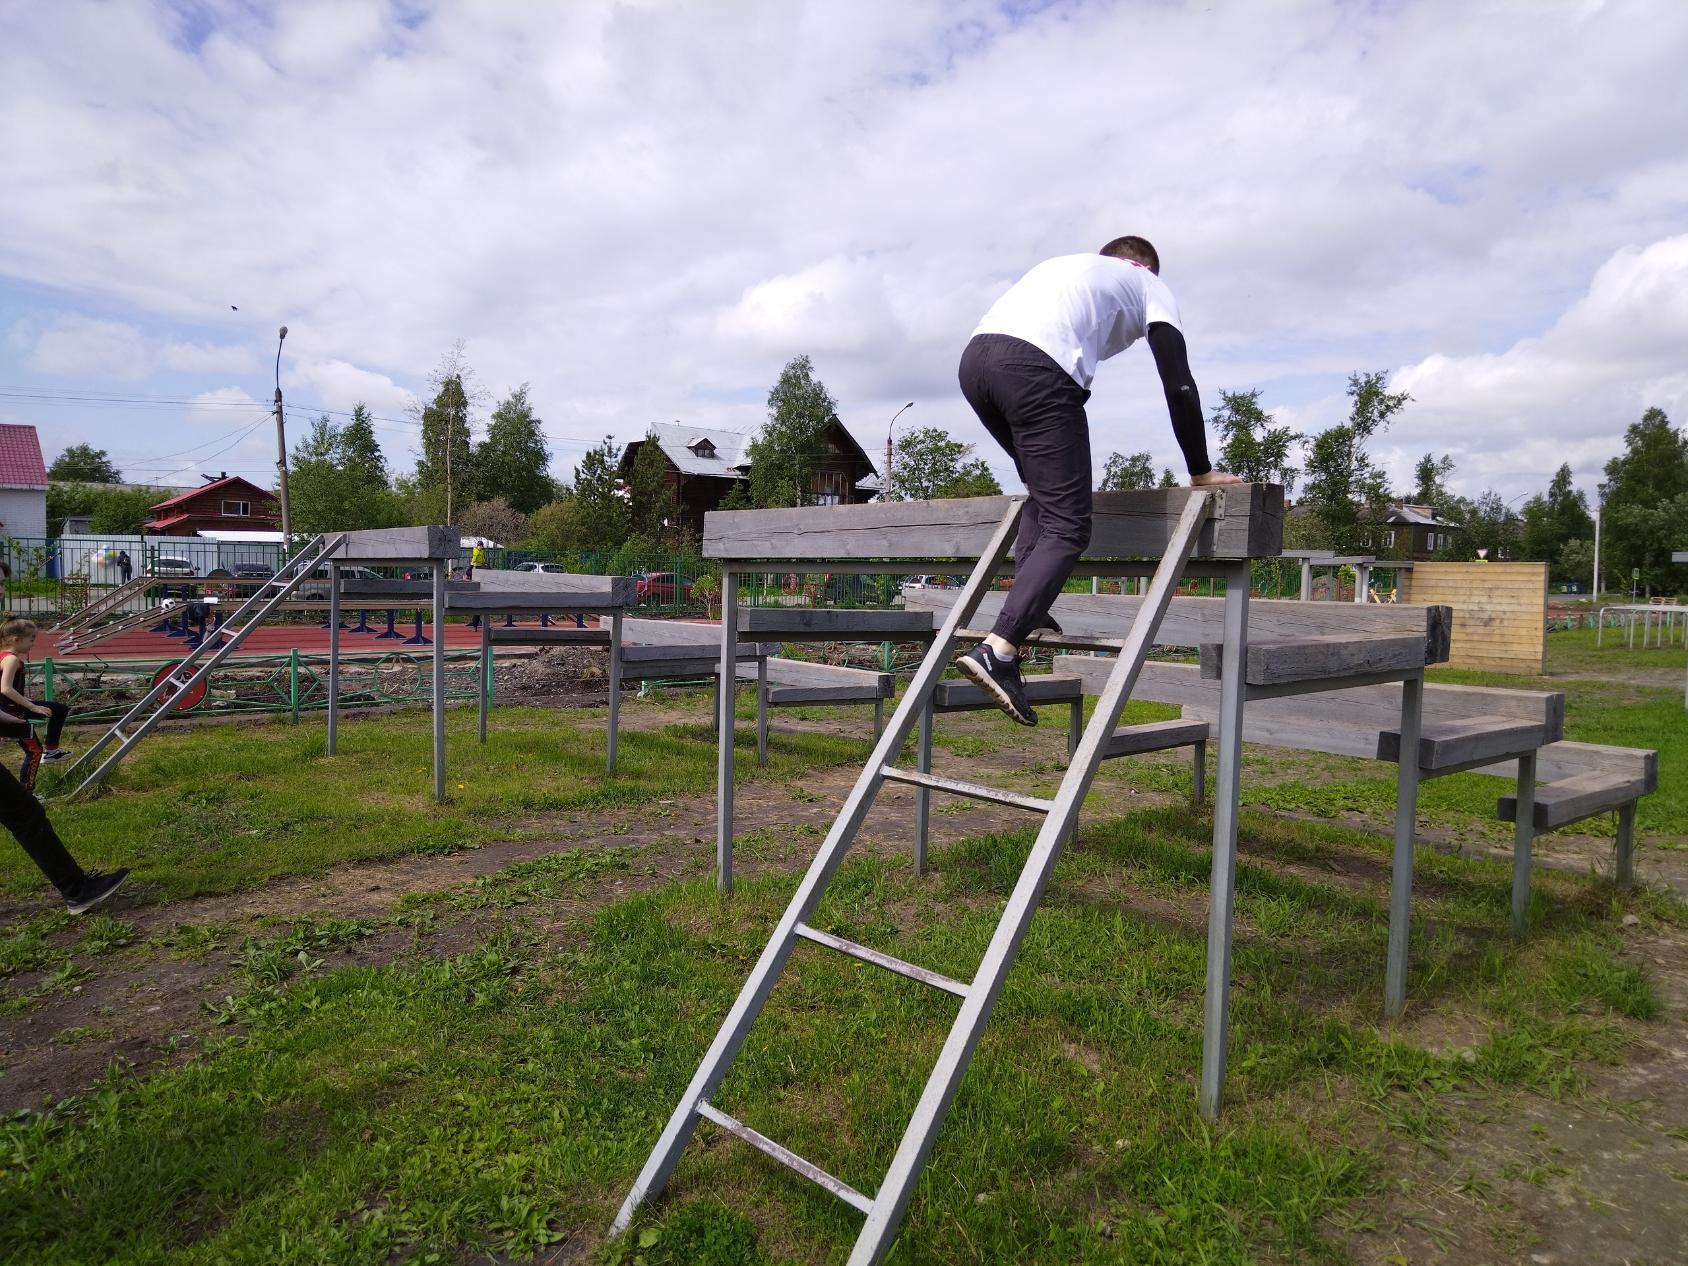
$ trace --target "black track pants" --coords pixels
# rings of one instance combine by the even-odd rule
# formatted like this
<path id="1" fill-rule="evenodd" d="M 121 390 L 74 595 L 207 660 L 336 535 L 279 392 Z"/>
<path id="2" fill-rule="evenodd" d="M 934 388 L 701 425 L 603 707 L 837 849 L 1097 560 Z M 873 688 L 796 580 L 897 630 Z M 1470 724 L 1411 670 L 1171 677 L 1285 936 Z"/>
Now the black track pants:
<path id="1" fill-rule="evenodd" d="M 1088 423 L 1084 408 L 1090 394 L 1038 347 L 1007 335 L 976 334 L 963 352 L 959 370 L 960 389 L 986 428 L 1011 457 L 1028 495 L 1015 545 L 1015 581 L 992 631 L 1015 646 L 1043 622 L 1091 537 L 1092 474 Z"/>

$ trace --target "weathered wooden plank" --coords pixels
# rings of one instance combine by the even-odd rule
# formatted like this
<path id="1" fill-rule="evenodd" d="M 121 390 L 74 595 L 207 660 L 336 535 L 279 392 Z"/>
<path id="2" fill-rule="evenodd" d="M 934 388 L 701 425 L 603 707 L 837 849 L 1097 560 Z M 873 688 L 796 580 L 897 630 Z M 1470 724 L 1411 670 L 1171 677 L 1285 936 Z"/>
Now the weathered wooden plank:
<path id="1" fill-rule="evenodd" d="M 1103 747 L 1103 759 L 1111 759 L 1189 746 L 1209 740 L 1209 727 L 1206 722 L 1186 720 L 1167 720 L 1118 727 Z"/>
<path id="2" fill-rule="evenodd" d="M 687 655 L 682 657 L 629 661 L 623 664 L 623 678 L 629 680 L 645 680 L 661 678 L 688 679 L 706 677 L 715 677 L 719 675 L 719 657 L 706 658 Z M 756 657 L 747 653 L 744 658 L 751 661 Z"/>
<path id="3" fill-rule="evenodd" d="M 933 614 L 928 611 L 773 607 L 769 608 L 741 608 L 738 618 L 738 632 L 776 635 L 788 640 L 900 640 L 930 638 L 935 627 Z"/>
<path id="4" fill-rule="evenodd" d="M 713 664 L 719 661 L 720 652 L 717 648 L 688 644 L 672 644 L 624 643 L 622 650 L 624 663 L 634 663 L 655 660 L 668 660 L 675 661 L 692 659 Z M 777 644 L 744 642 L 737 645 L 737 657 L 741 659 L 756 659 L 768 656 L 778 651 Z"/>
<path id="5" fill-rule="evenodd" d="M 577 613 L 610 612 L 627 606 L 624 591 L 606 586 L 594 591 L 504 591 L 484 590 L 477 592 L 446 595 L 449 610 L 473 613 L 487 612 L 502 613 Z"/>
<path id="6" fill-rule="evenodd" d="M 455 561 L 459 554 L 461 535 L 454 527 L 426 526 L 359 530 L 346 533 L 346 542 L 331 556 L 337 560 L 362 563 L 421 564 L 436 560 Z"/>
<path id="7" fill-rule="evenodd" d="M 623 620 L 623 637 L 630 642 L 658 643 L 667 645 L 700 644 L 719 648 L 722 638 L 722 630 L 719 621 L 666 620 L 637 617 L 628 617 Z"/>
<path id="8" fill-rule="evenodd" d="M 1445 661 L 1452 616 L 1447 607 L 1383 604 L 1325 603 L 1256 599 L 1249 603 L 1250 640 L 1283 641 L 1329 636 L 1423 636 L 1426 665 Z M 1066 593 L 1058 597 L 1051 611 L 1067 635 L 1103 638 L 1123 638 L 1141 605 L 1142 598 L 1129 595 Z M 1196 648 L 1223 639 L 1223 598 L 1174 597 L 1156 638 L 1160 645 Z M 955 600 L 955 590 L 906 590 L 904 597 L 907 609 L 946 613 Z M 972 622 L 974 628 L 988 628 L 1000 612 L 1006 593 L 986 593 Z"/>
<path id="9" fill-rule="evenodd" d="M 1648 795 L 1658 788 L 1658 753 L 1654 750 L 1565 741 L 1545 745 L 1538 753 L 1538 777 L 1543 783 L 1576 777 L 1586 773 L 1600 773 L 1621 778 L 1641 779 Z M 1480 772 L 1515 778 L 1515 766 L 1512 761 L 1484 767 Z"/>
<path id="10" fill-rule="evenodd" d="M 879 692 L 880 697 L 891 697 L 895 690 L 895 677 L 892 673 L 778 657 L 768 659 L 767 674 L 770 681 L 782 686 L 826 688 L 868 688 Z"/>
<path id="11" fill-rule="evenodd" d="M 611 631 L 608 627 L 583 629 L 570 627 L 494 626 L 489 631 L 490 641 L 494 646 L 509 645 L 537 646 L 578 644 L 607 646 L 611 639 Z"/>
<path id="12" fill-rule="evenodd" d="M 483 591 L 501 593 L 572 594 L 595 595 L 607 589 L 618 606 L 633 605 L 637 600 L 637 578 L 629 576 L 610 576 L 476 568 L 472 577 Z"/>
<path id="13" fill-rule="evenodd" d="M 1593 771 L 1535 786 L 1533 823 L 1537 830 L 1553 830 L 1633 802 L 1651 791 L 1644 779 Z M 1515 821 L 1517 816 L 1517 796 L 1513 793 L 1500 796 L 1497 801 L 1497 817 L 1503 821 Z"/>
<path id="14" fill-rule="evenodd" d="M 1421 727 L 1418 764 L 1422 770 L 1434 771 L 1539 749 L 1547 741 L 1544 727 L 1497 716 L 1440 720 L 1427 716 Z M 1400 734 L 1398 727 L 1379 731 L 1377 759 L 1395 763 L 1400 757 Z"/>
<path id="15" fill-rule="evenodd" d="M 729 561 L 759 560 L 797 562 L 891 558 L 975 561 L 1008 509 L 1009 497 L 991 497 L 772 510 L 716 511 L 705 515 L 704 557 Z M 1095 494 L 1092 537 L 1086 559 L 1158 558 L 1165 553 L 1179 515 L 1192 492 L 1188 488 Z M 1284 503 L 1281 486 L 1257 484 L 1225 489 L 1214 518 L 1205 527 L 1193 555 L 1199 558 L 1275 557 L 1281 547 Z"/>
<path id="16" fill-rule="evenodd" d="M 1413 670 L 1424 666 L 1426 638 L 1413 634 L 1388 636 L 1337 635 L 1278 641 L 1249 641 L 1245 653 L 1245 681 L 1251 685 L 1272 685 L 1321 680 L 1365 673 Z M 1221 678 L 1223 666 L 1223 643 L 1203 643 L 1200 654 L 1201 676 L 1216 681 Z"/>
<path id="17" fill-rule="evenodd" d="M 997 707 L 996 701 L 981 688 L 969 681 L 941 681 L 934 692 L 934 710 L 938 712 L 981 710 Z M 1072 702 L 1083 698 L 1083 683 L 1074 678 L 1056 675 L 1033 675 L 1022 678 L 1027 700 L 1034 704 Z"/>
<path id="18" fill-rule="evenodd" d="M 770 706 L 793 706 L 805 704 L 858 703 L 874 702 L 887 697 L 875 687 L 846 686 L 827 686 L 823 687 L 771 687 L 768 692 L 768 702 Z"/>
<path id="19" fill-rule="evenodd" d="M 395 597 L 409 597 L 432 598 L 433 580 L 372 579 L 365 577 L 342 575 L 340 586 L 343 605 L 355 605 L 360 601 L 366 601 L 373 605 Z M 448 581 L 446 585 L 447 594 L 477 592 L 481 587 L 477 581 Z"/>

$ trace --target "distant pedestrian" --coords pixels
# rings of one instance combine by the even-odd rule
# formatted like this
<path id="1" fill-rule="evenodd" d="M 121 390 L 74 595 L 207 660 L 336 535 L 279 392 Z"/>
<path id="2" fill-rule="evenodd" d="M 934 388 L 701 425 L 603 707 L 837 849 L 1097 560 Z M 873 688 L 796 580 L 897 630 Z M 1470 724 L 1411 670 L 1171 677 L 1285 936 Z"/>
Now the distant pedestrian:
<path id="1" fill-rule="evenodd" d="M 128 584 L 132 577 L 132 560 L 126 550 L 120 550 L 117 556 L 117 566 L 119 571 L 121 583 Z"/>
<path id="2" fill-rule="evenodd" d="M 477 543 L 472 549 L 470 566 L 468 575 L 471 579 L 476 568 L 485 568 L 487 562 L 487 554 L 485 549 L 482 545 Z"/>

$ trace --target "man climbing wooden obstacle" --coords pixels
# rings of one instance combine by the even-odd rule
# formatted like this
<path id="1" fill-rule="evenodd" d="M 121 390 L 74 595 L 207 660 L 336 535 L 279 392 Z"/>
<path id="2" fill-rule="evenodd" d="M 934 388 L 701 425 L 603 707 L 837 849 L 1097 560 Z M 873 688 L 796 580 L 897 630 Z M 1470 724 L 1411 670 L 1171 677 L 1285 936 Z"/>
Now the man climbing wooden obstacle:
<path id="1" fill-rule="evenodd" d="M 1092 470 L 1086 406 L 1097 365 L 1146 337 L 1159 371 L 1173 427 L 1195 487 L 1241 483 L 1237 477 L 1211 469 L 1199 396 L 1190 372 L 1177 303 L 1159 275 L 1159 255 L 1145 238 L 1125 235 L 1110 242 L 1098 253 L 1061 256 L 1037 265 L 1004 294 L 983 317 L 963 353 L 959 370 L 961 390 L 989 433 L 1010 455 L 1029 495 L 1015 542 L 1015 584 L 987 640 L 955 661 L 1014 721 L 1036 726 L 1038 715 L 1027 700 L 1019 668 L 1020 647 L 1035 628 L 1056 628 L 1048 612 L 1091 538 Z"/>

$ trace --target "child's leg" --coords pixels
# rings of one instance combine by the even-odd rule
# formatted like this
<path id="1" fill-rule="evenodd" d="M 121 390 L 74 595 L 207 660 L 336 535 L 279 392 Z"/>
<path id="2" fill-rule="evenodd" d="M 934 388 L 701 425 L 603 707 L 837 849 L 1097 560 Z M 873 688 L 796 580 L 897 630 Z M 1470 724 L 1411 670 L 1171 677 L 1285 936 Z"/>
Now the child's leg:
<path id="1" fill-rule="evenodd" d="M 13 835 L 49 881 L 68 899 L 76 895 L 86 875 L 57 836 L 40 803 L 4 767 L 0 765 L 0 823 Z"/>
<path id="2" fill-rule="evenodd" d="M 66 703 L 55 701 L 35 701 L 50 710 L 51 716 L 48 721 L 44 741 L 45 747 L 50 750 L 57 748 L 70 710 Z"/>

